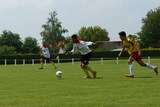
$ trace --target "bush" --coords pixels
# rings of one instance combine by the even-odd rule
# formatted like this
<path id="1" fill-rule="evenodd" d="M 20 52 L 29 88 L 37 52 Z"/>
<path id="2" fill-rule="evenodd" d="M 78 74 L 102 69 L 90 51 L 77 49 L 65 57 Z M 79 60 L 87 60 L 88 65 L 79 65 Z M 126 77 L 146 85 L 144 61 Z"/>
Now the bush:
<path id="1" fill-rule="evenodd" d="M 11 46 L 7 46 L 5 45 L 1 47 L 0 48 L 0 55 L 12 55 L 16 53 L 16 48 Z"/>

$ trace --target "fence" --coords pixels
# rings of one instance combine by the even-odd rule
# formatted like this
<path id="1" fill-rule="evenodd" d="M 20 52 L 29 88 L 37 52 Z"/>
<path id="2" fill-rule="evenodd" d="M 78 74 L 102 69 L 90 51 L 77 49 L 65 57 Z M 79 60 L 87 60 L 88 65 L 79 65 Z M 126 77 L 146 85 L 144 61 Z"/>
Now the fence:
<path id="1" fill-rule="evenodd" d="M 37 63 L 39 63 L 39 59 L 29 59 L 31 60 L 27 59 L 18 60 L 16 59 L 6 59 L 2 60 L 1 58 L 0 63 L 1 61 L 1 65 L 5 65 L 6 66 L 10 64 L 14 65 L 13 64 L 16 66 L 18 64 L 22 64 L 24 66 L 27 64 L 32 64 L 33 66 Z M 119 64 L 119 60 L 124 59 L 124 58 L 119 59 L 118 57 L 114 58 L 91 58 L 91 61 L 100 61 L 100 64 L 103 64 L 104 62 L 104 60 L 115 60 L 115 63 L 118 64 Z M 71 62 L 71 63 L 73 66 L 75 62 L 80 60 L 77 58 L 72 58 L 70 59 L 59 59 L 55 60 L 58 65 L 61 63 L 66 62 Z M 151 61 L 151 57 L 149 56 L 147 58 L 149 64 Z M 46 59 L 44 62 L 45 66 L 47 63 Z"/>

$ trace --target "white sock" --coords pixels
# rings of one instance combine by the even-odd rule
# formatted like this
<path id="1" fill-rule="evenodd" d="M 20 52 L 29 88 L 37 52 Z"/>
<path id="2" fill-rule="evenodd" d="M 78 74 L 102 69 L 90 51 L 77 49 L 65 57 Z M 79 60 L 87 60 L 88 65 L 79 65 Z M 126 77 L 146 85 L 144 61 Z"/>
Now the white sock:
<path id="1" fill-rule="evenodd" d="M 131 75 L 134 75 L 134 71 L 133 64 L 130 64 L 129 66 L 129 70 Z"/>
<path id="2" fill-rule="evenodd" d="M 148 63 L 146 64 L 147 66 L 146 67 L 153 70 L 155 69 L 155 66 L 153 66 Z"/>

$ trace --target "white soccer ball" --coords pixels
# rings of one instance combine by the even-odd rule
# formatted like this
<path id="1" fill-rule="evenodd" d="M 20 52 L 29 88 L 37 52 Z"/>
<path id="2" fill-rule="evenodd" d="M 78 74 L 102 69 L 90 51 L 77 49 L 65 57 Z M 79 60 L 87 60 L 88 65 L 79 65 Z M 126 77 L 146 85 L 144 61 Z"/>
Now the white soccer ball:
<path id="1" fill-rule="evenodd" d="M 63 74 L 61 71 L 57 71 L 56 73 L 56 77 L 61 78 Z"/>

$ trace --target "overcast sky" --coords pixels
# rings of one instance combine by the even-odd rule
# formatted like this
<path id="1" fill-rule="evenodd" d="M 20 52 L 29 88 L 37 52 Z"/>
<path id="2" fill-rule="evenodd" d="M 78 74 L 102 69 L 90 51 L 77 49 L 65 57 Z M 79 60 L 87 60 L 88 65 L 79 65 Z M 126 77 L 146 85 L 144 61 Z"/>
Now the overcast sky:
<path id="1" fill-rule="evenodd" d="M 119 40 L 118 33 L 119 31 L 123 30 L 127 32 L 127 34 L 134 34 L 140 31 L 141 30 L 142 22 L 141 24 L 142 17 L 146 16 L 147 12 L 160 6 L 160 0 L 0 0 L 0 33 L 1 35 L 3 30 L 9 30 L 13 32 L 14 33 L 18 33 L 22 39 L 23 40 L 26 36 L 31 36 L 35 38 L 40 42 L 41 38 L 40 33 L 43 29 L 41 28 L 42 24 L 45 24 L 49 15 L 49 13 L 55 10 L 58 14 L 57 16 L 61 23 L 62 22 L 63 27 L 69 30 L 69 33 L 65 34 L 67 35 L 71 35 L 78 32 L 82 26 L 99 26 L 106 29 L 109 33 L 109 36 L 112 42 L 114 40 Z"/>

